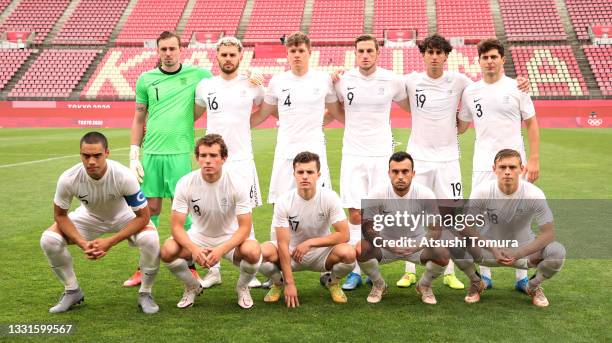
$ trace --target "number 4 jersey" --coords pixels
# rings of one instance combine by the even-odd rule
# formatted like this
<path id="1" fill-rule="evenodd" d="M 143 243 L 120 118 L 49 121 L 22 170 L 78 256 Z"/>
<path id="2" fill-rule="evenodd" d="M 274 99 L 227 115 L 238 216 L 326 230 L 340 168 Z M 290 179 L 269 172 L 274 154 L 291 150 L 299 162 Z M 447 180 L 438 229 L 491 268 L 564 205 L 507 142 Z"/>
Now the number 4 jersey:
<path id="1" fill-rule="evenodd" d="M 473 171 L 491 171 L 494 163 L 494 157 L 501 149 L 513 149 L 519 152 L 525 163 L 525 152 L 521 130 L 522 121 L 535 116 L 535 110 L 529 94 L 522 92 L 518 89 L 516 80 L 503 76 L 500 80 L 492 84 L 488 84 L 481 80 L 467 87 L 463 93 L 462 102 L 462 109 L 459 115 L 459 119 L 466 122 L 474 121 L 474 125 L 476 132 L 476 139 L 474 152 Z"/>

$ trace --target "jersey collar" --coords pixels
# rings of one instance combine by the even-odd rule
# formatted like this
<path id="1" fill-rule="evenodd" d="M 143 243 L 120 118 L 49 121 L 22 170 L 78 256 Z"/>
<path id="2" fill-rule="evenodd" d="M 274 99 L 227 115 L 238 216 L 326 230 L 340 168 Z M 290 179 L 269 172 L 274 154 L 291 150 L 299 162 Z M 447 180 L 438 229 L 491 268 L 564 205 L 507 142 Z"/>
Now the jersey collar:
<path id="1" fill-rule="evenodd" d="M 168 72 L 162 69 L 160 65 L 158 68 L 163 74 L 170 75 L 174 75 L 179 73 L 182 69 L 182 64 L 180 64 L 179 68 L 174 72 Z"/>

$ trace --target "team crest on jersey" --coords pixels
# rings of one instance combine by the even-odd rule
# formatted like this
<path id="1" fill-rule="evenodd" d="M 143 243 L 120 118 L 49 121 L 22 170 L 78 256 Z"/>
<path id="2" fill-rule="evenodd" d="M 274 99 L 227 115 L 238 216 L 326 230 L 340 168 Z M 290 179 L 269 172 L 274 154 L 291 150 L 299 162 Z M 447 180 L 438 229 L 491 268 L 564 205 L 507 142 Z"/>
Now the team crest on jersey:
<path id="1" fill-rule="evenodd" d="M 451 89 L 449 89 L 447 93 L 449 94 L 447 95 L 451 95 L 455 92 Z"/>
<path id="2" fill-rule="evenodd" d="M 219 202 L 221 207 L 227 207 L 229 202 L 227 198 L 221 198 Z"/>
<path id="3" fill-rule="evenodd" d="M 245 91 L 244 89 L 240 91 L 240 97 L 244 98 L 245 96 L 246 98 L 247 94 L 246 89 Z"/>
<path id="4" fill-rule="evenodd" d="M 314 88 L 313 90 L 313 94 L 316 95 L 318 95 L 320 91 L 320 88 Z"/>
<path id="5" fill-rule="evenodd" d="M 382 95 L 380 96 L 384 95 L 385 91 L 384 87 L 380 87 L 378 90 L 378 95 Z"/>
<path id="6" fill-rule="evenodd" d="M 325 213 L 323 212 L 319 212 L 317 216 L 317 218 L 319 221 L 323 221 L 325 218 Z"/>
<path id="7" fill-rule="evenodd" d="M 188 85 L 187 84 L 187 78 L 183 77 L 181 79 L 180 77 L 180 82 L 182 86 Z"/>
<path id="8" fill-rule="evenodd" d="M 503 98 L 502 103 L 504 104 L 508 104 L 510 101 L 510 96 L 508 95 L 504 95 Z"/>

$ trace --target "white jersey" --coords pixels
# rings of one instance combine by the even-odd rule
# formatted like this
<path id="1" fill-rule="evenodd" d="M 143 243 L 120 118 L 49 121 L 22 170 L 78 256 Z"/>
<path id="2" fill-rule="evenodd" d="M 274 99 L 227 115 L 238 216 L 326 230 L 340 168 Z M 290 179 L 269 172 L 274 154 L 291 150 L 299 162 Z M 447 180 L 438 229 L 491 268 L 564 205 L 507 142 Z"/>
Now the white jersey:
<path id="1" fill-rule="evenodd" d="M 228 81 L 219 76 L 208 79 L 203 79 L 196 88 L 195 101 L 197 105 L 206 108 L 207 116 L 207 134 L 214 133 L 221 135 L 228 147 L 228 161 L 253 159 L 251 133 L 250 120 L 253 104 L 260 105 L 263 101 L 265 91 L 263 86 L 251 86 L 247 76 L 239 75 L 233 79 Z"/>
<path id="2" fill-rule="evenodd" d="M 65 171 L 59 178 L 53 202 L 59 207 L 66 210 L 70 208 L 72 198 L 76 197 L 81 203 L 81 207 L 86 210 L 88 214 L 101 222 L 108 223 L 110 227 L 117 221 L 129 216 L 135 216 L 133 212 L 141 209 L 147 206 L 146 196 L 141 192 L 140 185 L 132 172 L 126 167 L 115 161 L 107 159 L 107 170 L 99 180 L 92 179 L 87 173 L 84 165 L 80 163 Z"/>
<path id="3" fill-rule="evenodd" d="M 199 169 L 184 176 L 178 181 L 172 206 L 172 210 L 186 214 L 191 214 L 193 222 L 191 228 L 206 237 L 214 238 L 219 237 L 231 237 L 238 229 L 237 216 L 252 212 L 248 189 L 241 179 L 232 173 L 223 171 L 221 178 L 213 183 L 205 182 Z"/>
<path id="4" fill-rule="evenodd" d="M 289 159 L 293 159 L 299 152 L 310 151 L 322 155 L 325 150 L 325 146 L 323 130 L 323 120 L 325 108 L 325 104 L 337 101 L 330 75 L 319 71 L 311 70 L 302 76 L 297 76 L 291 70 L 272 76 L 265 97 L 265 103 L 278 106 L 279 124 L 276 149 L 276 156 Z"/>
<path id="5" fill-rule="evenodd" d="M 538 226 L 553 222 L 553 216 L 542 190 L 533 184 L 519 179 L 519 186 L 516 192 L 510 195 L 506 195 L 499 189 L 497 179 L 482 184 L 473 190 L 470 197 L 468 212 L 486 214 L 483 236 L 490 239 L 501 240 L 517 240 L 520 245 L 531 242 L 535 237 L 531 227 L 532 220 L 535 216 Z"/>
<path id="6" fill-rule="evenodd" d="M 494 163 L 494 157 L 501 149 L 513 149 L 520 153 L 523 161 L 526 161 L 524 145 L 521 130 L 522 121 L 535 116 L 535 110 L 529 94 L 522 92 L 518 89 L 516 80 L 503 76 L 500 80 L 492 84 L 486 83 L 482 80 L 472 84 L 465 89 L 462 99 L 462 109 L 458 119 L 468 122 L 473 120 L 476 132 L 476 138 L 473 162 L 473 171 L 490 171 Z"/>
<path id="7" fill-rule="evenodd" d="M 289 228 L 291 237 L 289 247 L 291 252 L 299 244 L 311 238 L 322 237 L 326 236 L 330 234 L 330 226 L 347 218 L 346 217 L 339 198 L 336 193 L 328 189 L 318 187 L 315 196 L 309 200 L 305 200 L 294 190 L 287 193 L 276 202 L 274 208 L 274 214 L 272 222 L 273 227 Z"/>
<path id="8" fill-rule="evenodd" d="M 390 119 L 392 101 L 400 101 L 406 98 L 405 88 L 400 77 L 389 70 L 377 67 L 375 72 L 369 76 L 365 76 L 356 68 L 350 70 L 344 74 L 335 86 L 339 101 L 344 102 L 345 118 L 345 128 L 343 142 L 343 154 L 348 154 L 360 156 L 380 156 L 389 157 L 393 151 L 393 142 Z"/>
<path id="9" fill-rule="evenodd" d="M 464 90 L 472 81 L 466 76 L 460 73 L 445 71 L 442 76 L 436 79 L 430 78 L 426 72 L 417 73 L 413 72 L 405 77 L 405 84 L 410 103 L 412 119 L 412 127 L 407 147 L 407 151 L 414 159 L 426 161 L 439 162 L 453 161 L 459 159 L 459 146 L 457 136 L 457 123 L 456 119 L 459 102 Z"/>
<path id="10" fill-rule="evenodd" d="M 425 215 L 437 215 L 439 212 L 433 191 L 427 187 L 416 182 L 412 181 L 408 193 L 403 196 L 398 196 L 390 182 L 378 186 L 368 194 L 364 210 L 364 218 L 373 219 L 375 215 L 388 214 L 395 216 L 396 212 L 403 213 L 407 213 L 415 218 L 424 218 Z M 426 229 L 422 224 L 415 227 L 387 227 L 380 232 L 381 237 L 385 239 L 397 239 L 401 237 L 416 237 L 425 235 Z"/>

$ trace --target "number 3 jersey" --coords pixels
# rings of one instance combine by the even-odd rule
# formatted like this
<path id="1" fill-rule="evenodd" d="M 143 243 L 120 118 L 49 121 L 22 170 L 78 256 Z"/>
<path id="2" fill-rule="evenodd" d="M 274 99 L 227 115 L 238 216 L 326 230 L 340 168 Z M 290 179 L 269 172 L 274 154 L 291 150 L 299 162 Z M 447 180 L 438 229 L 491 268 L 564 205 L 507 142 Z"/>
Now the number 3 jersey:
<path id="1" fill-rule="evenodd" d="M 59 207 L 66 210 L 70 208 L 72 199 L 76 197 L 81 203 L 81 208 L 85 209 L 91 216 L 111 226 L 118 221 L 123 220 L 127 217 L 135 217 L 134 211 L 137 211 L 147 206 L 146 196 L 141 192 L 140 186 L 136 178 L 128 168 L 115 161 L 107 159 L 107 170 L 99 180 L 92 179 L 87 173 L 84 165 L 80 163 L 65 171 L 59 178 L 53 202 Z"/>
<path id="2" fill-rule="evenodd" d="M 260 105 L 263 101 L 265 91 L 263 86 L 251 86 L 247 76 L 239 75 L 228 81 L 219 76 L 201 81 L 196 88 L 195 100 L 197 105 L 205 108 L 207 113 L 207 134 L 214 133 L 221 135 L 228 146 L 228 161 L 232 161 L 253 159 L 251 133 L 250 120 L 253 104 Z"/>
<path id="3" fill-rule="evenodd" d="M 192 223 L 191 230 L 195 230 L 204 236 L 213 238 L 224 237 L 230 238 L 238 229 L 237 216 L 252 212 L 248 189 L 238 177 L 231 173 L 223 170 L 221 176 L 217 181 L 210 183 L 204 180 L 200 168 L 182 177 L 177 184 L 171 210 L 192 215 Z"/>
<path id="4" fill-rule="evenodd" d="M 412 128 L 407 148 L 408 153 L 418 160 L 440 162 L 459 160 L 459 148 L 457 136 L 456 116 L 460 99 L 464 90 L 472 81 L 466 76 L 460 73 L 452 72 L 444 72 L 442 76 L 436 79 L 432 79 L 424 72 L 419 73 L 413 72 L 404 78 L 409 100 L 412 118 Z"/>
<path id="5" fill-rule="evenodd" d="M 279 118 L 279 124 L 275 156 L 292 159 L 300 152 L 309 151 L 316 153 L 320 156 L 325 156 L 325 146 L 323 130 L 323 120 L 326 103 L 332 103 L 337 101 L 330 75 L 319 71 L 311 70 L 302 76 L 297 76 L 291 70 L 275 75 L 270 81 L 265 97 L 265 103 L 277 106 Z"/>
<path id="6" fill-rule="evenodd" d="M 501 149 L 513 149 L 519 152 L 524 163 L 526 163 L 525 152 L 521 130 L 522 121 L 535 116 L 535 110 L 529 94 L 522 92 L 518 89 L 516 80 L 504 76 L 499 80 L 491 85 L 481 80 L 467 87 L 463 93 L 462 102 L 462 109 L 458 118 L 467 122 L 473 121 L 476 132 L 476 137 L 473 164 L 473 171 L 491 171 L 494 163 L 494 157 Z"/>
<path id="7" fill-rule="evenodd" d="M 272 224 L 273 228 L 289 228 L 291 237 L 289 246 L 289 250 L 293 251 L 297 245 L 311 238 L 322 237 L 326 236 L 330 234 L 330 226 L 336 223 L 346 219 L 346 217 L 340 199 L 336 193 L 326 188 L 317 187 L 315 196 L 309 200 L 303 199 L 294 189 L 283 196 L 275 203 Z"/>

